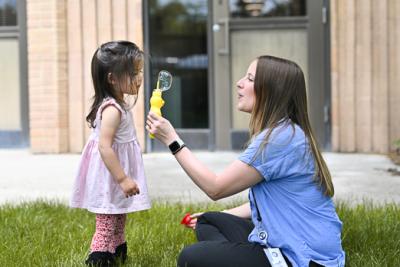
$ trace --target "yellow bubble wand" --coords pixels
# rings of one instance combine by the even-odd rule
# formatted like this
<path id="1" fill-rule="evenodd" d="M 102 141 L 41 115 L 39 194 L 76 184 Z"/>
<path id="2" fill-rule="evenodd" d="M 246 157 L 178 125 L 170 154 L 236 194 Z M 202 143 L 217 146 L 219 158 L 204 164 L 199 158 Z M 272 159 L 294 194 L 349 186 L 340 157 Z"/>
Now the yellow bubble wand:
<path id="1" fill-rule="evenodd" d="M 166 91 L 166 90 L 170 89 L 172 82 L 172 75 L 167 71 L 163 70 L 159 72 L 156 87 L 157 88 L 153 90 L 152 95 L 150 99 L 150 106 L 151 104 L 150 110 L 160 116 L 162 116 L 161 109 L 165 103 L 165 102 L 162 98 L 162 92 Z M 152 139 L 154 139 L 154 135 L 150 133 L 149 136 Z M 161 84 L 161 89 L 160 87 Z"/>

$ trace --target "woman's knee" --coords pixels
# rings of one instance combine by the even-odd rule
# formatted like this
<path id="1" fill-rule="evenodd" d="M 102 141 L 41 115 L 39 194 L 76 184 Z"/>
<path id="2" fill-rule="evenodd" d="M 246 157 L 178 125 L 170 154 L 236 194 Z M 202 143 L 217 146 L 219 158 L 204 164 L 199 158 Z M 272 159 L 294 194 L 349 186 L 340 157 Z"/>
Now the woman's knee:
<path id="1" fill-rule="evenodd" d="M 184 248 L 180 253 L 178 257 L 177 263 L 178 267 L 193 267 L 202 266 L 202 260 L 201 260 L 204 256 L 204 250 L 203 252 L 204 247 L 201 241 L 190 246 Z"/>
<path id="2" fill-rule="evenodd" d="M 195 254 L 193 251 L 192 245 L 188 247 L 185 247 L 180 253 L 177 260 L 177 266 L 180 267 L 187 267 L 192 266 L 192 262 L 195 256 Z"/>
<path id="3" fill-rule="evenodd" d="M 220 220 L 218 218 L 220 212 L 206 212 L 197 218 L 197 224 L 196 222 L 195 232 L 196 236 L 199 241 L 203 241 L 204 239 L 204 232 L 208 233 L 209 231 L 210 226 L 214 227 L 216 226 L 216 222 Z"/>
<path id="4" fill-rule="evenodd" d="M 220 220 L 225 220 L 225 218 L 227 214 L 222 212 L 214 211 L 210 211 L 212 212 L 207 212 L 203 213 L 199 218 L 198 216 L 197 223 L 199 224 L 204 223 L 209 224 L 207 223 L 212 223 L 212 224 L 222 221 Z"/>

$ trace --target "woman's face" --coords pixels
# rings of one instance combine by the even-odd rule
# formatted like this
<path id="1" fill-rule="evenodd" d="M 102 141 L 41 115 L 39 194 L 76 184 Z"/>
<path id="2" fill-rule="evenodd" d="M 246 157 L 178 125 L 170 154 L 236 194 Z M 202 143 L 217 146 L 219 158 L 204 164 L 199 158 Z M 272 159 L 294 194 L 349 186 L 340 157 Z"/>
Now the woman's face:
<path id="1" fill-rule="evenodd" d="M 237 90 L 238 96 L 238 100 L 237 107 L 239 111 L 250 113 L 252 112 L 255 103 L 254 82 L 257 64 L 257 60 L 254 60 L 250 65 L 248 68 L 246 75 L 242 78 L 236 83 L 238 91 Z"/>

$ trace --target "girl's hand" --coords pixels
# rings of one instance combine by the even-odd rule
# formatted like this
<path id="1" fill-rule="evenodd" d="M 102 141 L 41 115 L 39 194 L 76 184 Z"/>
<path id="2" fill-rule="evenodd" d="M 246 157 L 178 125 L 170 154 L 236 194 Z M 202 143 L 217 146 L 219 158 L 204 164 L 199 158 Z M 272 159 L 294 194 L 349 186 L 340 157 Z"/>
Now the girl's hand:
<path id="1" fill-rule="evenodd" d="M 147 131 L 154 135 L 157 139 L 167 146 L 177 139 L 178 136 L 175 130 L 171 124 L 168 120 L 155 114 L 154 112 L 150 111 L 147 117 L 146 126 Z"/>
<path id="2" fill-rule="evenodd" d="M 126 197 L 129 197 L 140 193 L 139 187 L 138 187 L 137 183 L 130 178 L 131 177 L 126 176 L 119 184 L 123 191 Z"/>
<path id="3" fill-rule="evenodd" d="M 197 222 L 197 218 L 201 216 L 204 212 L 201 212 L 197 213 L 190 215 L 191 221 L 185 226 L 192 229 L 195 230 Z"/>

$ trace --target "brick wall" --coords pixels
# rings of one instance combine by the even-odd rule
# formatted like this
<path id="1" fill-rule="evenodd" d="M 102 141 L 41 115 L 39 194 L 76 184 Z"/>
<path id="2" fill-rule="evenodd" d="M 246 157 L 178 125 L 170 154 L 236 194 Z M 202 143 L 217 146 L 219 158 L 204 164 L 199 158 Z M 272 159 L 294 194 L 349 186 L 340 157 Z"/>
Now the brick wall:
<path id="1" fill-rule="evenodd" d="M 27 3 L 27 25 L 28 77 L 29 99 L 29 113 L 31 148 L 33 152 L 56 153 L 64 152 L 68 151 L 68 118 L 67 113 L 68 109 L 67 104 L 67 61 L 66 28 L 66 0 L 29 0 Z"/>

